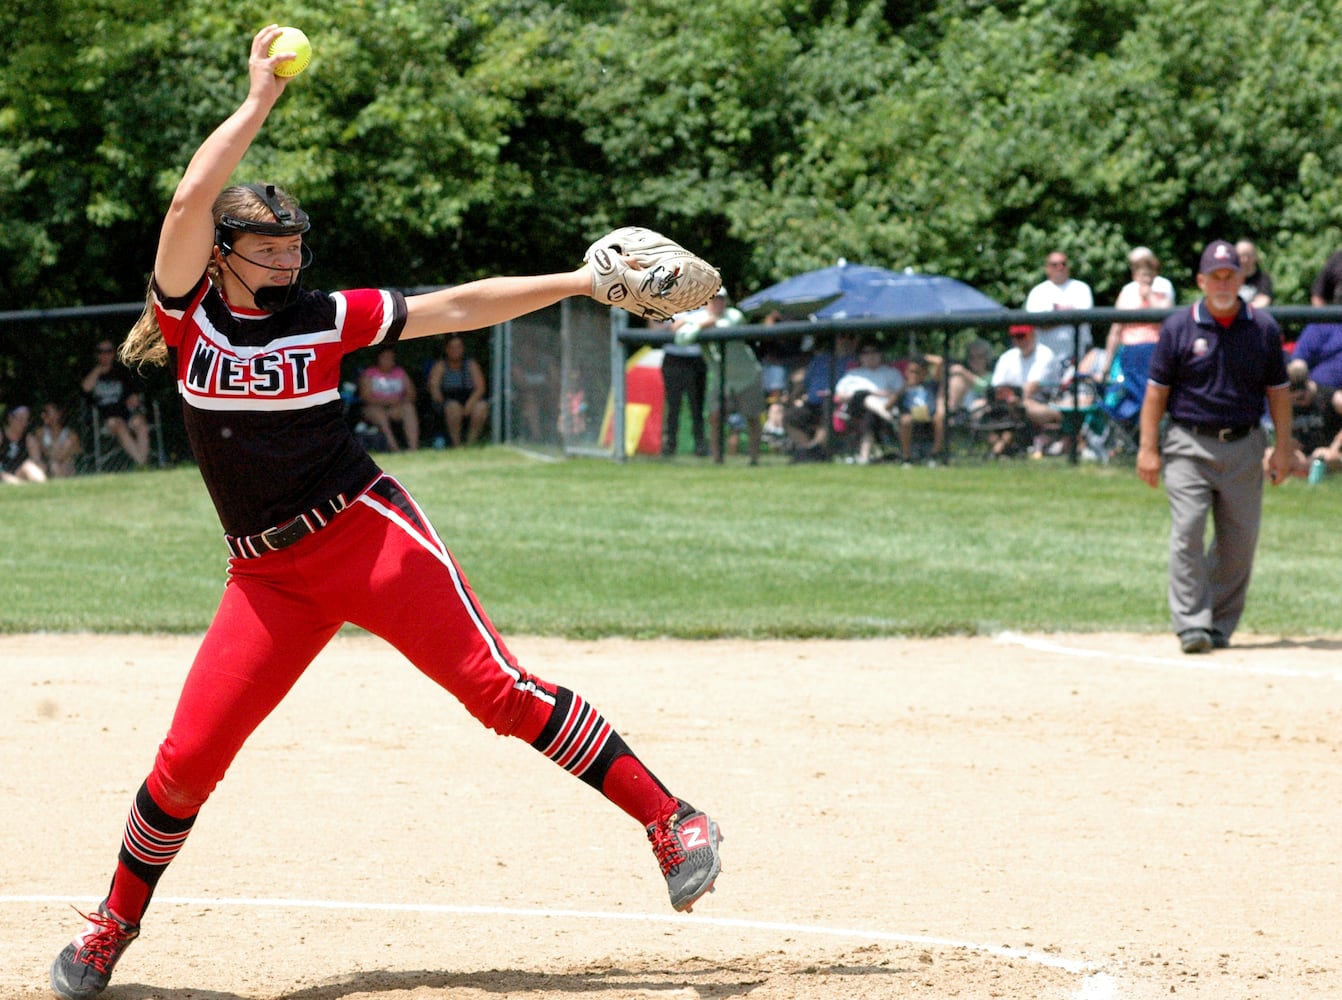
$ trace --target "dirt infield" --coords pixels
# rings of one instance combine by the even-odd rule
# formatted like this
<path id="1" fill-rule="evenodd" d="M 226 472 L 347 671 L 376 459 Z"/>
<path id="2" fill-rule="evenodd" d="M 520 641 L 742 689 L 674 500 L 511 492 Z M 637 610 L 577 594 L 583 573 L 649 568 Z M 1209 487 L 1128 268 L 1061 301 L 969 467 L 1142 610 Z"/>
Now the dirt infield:
<path id="1" fill-rule="evenodd" d="M 1342 795 L 1342 642 L 1247 637 L 1209 657 L 1181 657 L 1168 635 L 1005 636 L 927 641 L 755 642 L 511 641 L 524 663 L 592 700 L 670 787 L 713 813 L 725 830 L 723 877 L 691 916 L 674 915 L 641 830 L 591 790 L 519 743 L 486 732 L 388 647 L 364 636 L 337 639 L 243 751 L 167 876 L 106 997 L 112 1000 L 486 1000 L 893 998 L 1286 998 L 1342 996 Z M 47 964 L 80 923 L 69 904 L 94 905 L 107 884 L 127 809 L 167 724 L 195 639 L 0 635 L 0 795 L 0 999 L 48 996 Z"/>

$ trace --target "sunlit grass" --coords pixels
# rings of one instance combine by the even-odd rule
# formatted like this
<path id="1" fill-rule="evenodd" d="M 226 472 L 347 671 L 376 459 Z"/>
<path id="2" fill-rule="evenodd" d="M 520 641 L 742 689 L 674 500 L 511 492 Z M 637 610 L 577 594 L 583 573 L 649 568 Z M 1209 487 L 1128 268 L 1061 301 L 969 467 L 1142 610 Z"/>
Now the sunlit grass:
<path id="1" fill-rule="evenodd" d="M 505 448 L 386 456 L 385 465 L 410 488 L 466 571 L 486 610 L 505 633 L 567 635 L 818 637 L 987 632 L 1003 628 L 1038 630 L 1164 630 L 1167 520 L 1164 492 L 1150 490 L 1127 468 L 1073 467 L 1061 462 L 914 468 L 729 463 L 577 460 L 544 463 Z M 0 490 L 0 630 L 199 632 L 205 628 L 217 603 L 227 563 L 220 528 L 194 467 L 95 477 Z M 1297 482 L 1268 492 L 1263 537 L 1244 627 L 1272 634 L 1334 634 L 1342 572 L 1332 538 L 1342 494 L 1331 481 L 1313 489 Z"/>

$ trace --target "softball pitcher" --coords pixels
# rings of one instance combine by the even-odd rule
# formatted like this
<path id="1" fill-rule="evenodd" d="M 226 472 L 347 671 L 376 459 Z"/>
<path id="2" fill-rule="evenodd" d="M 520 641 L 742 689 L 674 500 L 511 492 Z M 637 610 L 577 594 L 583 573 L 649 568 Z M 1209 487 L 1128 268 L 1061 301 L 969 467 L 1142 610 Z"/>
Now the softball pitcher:
<path id="1" fill-rule="evenodd" d="M 675 909 L 686 911 L 712 887 L 720 869 L 717 823 L 665 789 L 596 710 L 575 693 L 534 676 L 519 666 L 477 601 L 464 575 L 411 495 L 371 460 L 346 425 L 338 392 L 341 358 L 353 350 L 451 331 L 485 328 L 577 295 L 594 295 L 593 268 L 539 276 L 490 278 L 420 296 L 367 288 L 330 293 L 301 289 L 309 219 L 287 192 L 271 185 L 225 186 L 288 82 L 274 71 L 289 56 L 266 54 L 281 30 L 272 24 L 251 40 L 248 97 L 198 148 L 175 192 L 162 227 L 146 309 L 120 349 L 126 363 L 168 364 L 176 375 L 188 436 L 232 554 L 222 600 L 189 671 L 169 731 L 132 803 L 107 896 L 51 966 L 51 987 L 64 1000 L 86 1000 L 102 992 L 126 947 L 136 938 L 156 884 L 183 845 L 202 806 L 247 738 L 283 698 L 316 655 L 347 621 L 383 637 L 492 730 L 521 739 L 594 788 L 645 826 Z"/>

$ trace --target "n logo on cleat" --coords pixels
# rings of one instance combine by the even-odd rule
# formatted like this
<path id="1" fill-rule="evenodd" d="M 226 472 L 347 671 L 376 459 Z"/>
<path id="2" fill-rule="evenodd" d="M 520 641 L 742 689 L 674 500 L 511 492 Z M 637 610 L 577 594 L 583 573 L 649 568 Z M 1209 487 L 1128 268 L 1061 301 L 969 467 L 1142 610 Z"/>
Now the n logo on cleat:
<path id="1" fill-rule="evenodd" d="M 709 846 L 707 832 L 707 817 L 701 817 L 691 825 L 683 825 L 678 828 L 678 833 L 684 848 L 691 849 Z"/>

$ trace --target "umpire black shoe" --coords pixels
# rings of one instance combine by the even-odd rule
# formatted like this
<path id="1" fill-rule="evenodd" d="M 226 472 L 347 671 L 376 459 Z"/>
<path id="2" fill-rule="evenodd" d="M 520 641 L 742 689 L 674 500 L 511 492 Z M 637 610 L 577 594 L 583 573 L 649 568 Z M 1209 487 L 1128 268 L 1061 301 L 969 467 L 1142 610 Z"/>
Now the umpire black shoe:
<path id="1" fill-rule="evenodd" d="M 1225 649 L 1230 647 L 1230 637 L 1221 631 L 1214 629 L 1210 631 L 1211 644 L 1214 649 Z"/>
<path id="2" fill-rule="evenodd" d="M 1194 628 L 1179 633 L 1182 652 L 1186 654 L 1204 653 L 1210 651 L 1213 647 L 1212 635 L 1206 629 Z"/>
<path id="3" fill-rule="evenodd" d="M 81 914 L 89 923 L 58 955 L 51 966 L 50 979 L 53 991 L 64 1000 L 91 1000 L 106 989 L 115 965 L 128 946 L 139 935 L 139 927 L 124 924 L 111 914 L 104 901 L 93 914 Z"/>

